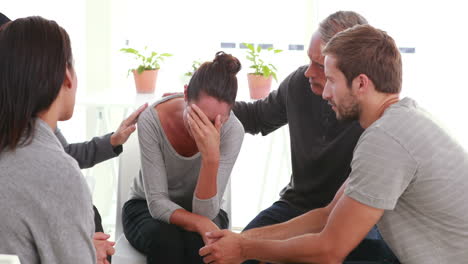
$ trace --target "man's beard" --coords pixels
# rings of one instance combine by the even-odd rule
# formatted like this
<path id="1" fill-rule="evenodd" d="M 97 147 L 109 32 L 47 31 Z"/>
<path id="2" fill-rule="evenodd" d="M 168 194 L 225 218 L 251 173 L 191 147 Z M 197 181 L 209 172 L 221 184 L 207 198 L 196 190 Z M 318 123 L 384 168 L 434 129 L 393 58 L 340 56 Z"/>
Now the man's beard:
<path id="1" fill-rule="evenodd" d="M 347 104 L 339 106 L 335 104 L 336 110 L 337 108 L 336 114 L 336 118 L 341 121 L 351 121 L 358 120 L 361 110 L 359 105 L 356 100 L 354 96 L 351 95 L 349 98 L 350 99 Z"/>

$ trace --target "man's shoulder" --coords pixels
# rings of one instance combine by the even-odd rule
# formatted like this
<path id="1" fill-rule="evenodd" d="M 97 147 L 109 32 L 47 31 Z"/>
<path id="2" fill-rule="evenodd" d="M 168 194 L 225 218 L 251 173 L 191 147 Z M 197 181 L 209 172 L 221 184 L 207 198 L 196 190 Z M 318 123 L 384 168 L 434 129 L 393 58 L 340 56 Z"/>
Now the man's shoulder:
<path id="1" fill-rule="evenodd" d="M 306 79 L 305 75 L 304 75 L 308 67 L 308 65 L 305 65 L 298 67 L 295 71 L 291 73 L 291 78 L 295 80 L 306 80 L 307 82 L 307 77 Z"/>
<path id="2" fill-rule="evenodd" d="M 389 107 L 384 113 L 381 118 L 374 122 L 368 130 L 374 130 L 391 134 L 400 134 L 413 133 L 414 131 L 419 131 L 423 128 L 430 127 L 434 127 L 437 125 L 433 117 L 423 109 L 417 105 L 415 101 L 408 98 L 405 98 L 396 104 Z"/>

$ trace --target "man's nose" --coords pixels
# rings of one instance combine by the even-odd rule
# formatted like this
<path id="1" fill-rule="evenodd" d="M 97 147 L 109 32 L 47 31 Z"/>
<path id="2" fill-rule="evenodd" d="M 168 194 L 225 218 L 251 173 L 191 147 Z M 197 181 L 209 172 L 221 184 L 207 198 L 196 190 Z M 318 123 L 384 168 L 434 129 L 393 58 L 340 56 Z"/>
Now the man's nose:
<path id="1" fill-rule="evenodd" d="M 316 63 L 312 62 L 311 62 L 306 70 L 304 74 L 306 78 L 316 78 L 319 74 L 321 70 Z"/>

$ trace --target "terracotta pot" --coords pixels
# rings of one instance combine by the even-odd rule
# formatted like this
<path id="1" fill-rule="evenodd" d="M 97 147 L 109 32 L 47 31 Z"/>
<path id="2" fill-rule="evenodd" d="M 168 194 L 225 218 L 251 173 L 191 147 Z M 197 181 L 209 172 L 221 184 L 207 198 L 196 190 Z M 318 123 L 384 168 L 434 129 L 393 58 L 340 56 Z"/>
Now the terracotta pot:
<path id="1" fill-rule="evenodd" d="M 143 71 L 140 75 L 136 70 L 133 70 L 133 72 L 137 93 L 153 93 L 155 89 L 156 84 L 157 76 L 159 69 L 155 70 L 147 70 Z"/>
<path id="2" fill-rule="evenodd" d="M 267 78 L 261 75 L 248 74 L 248 82 L 250 93 L 250 98 L 253 99 L 260 99 L 264 98 L 269 94 L 271 87 L 272 79 L 272 75 Z"/>

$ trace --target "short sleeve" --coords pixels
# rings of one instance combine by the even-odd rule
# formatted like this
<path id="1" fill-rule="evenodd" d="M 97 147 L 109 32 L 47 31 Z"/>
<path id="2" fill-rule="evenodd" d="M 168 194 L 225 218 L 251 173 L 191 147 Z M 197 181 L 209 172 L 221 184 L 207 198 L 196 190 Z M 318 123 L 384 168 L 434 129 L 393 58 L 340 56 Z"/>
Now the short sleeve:
<path id="1" fill-rule="evenodd" d="M 352 170 L 349 177 L 349 181 L 345 190 L 346 195 L 362 203 L 372 207 L 387 210 L 393 210 L 400 197 L 404 192 L 412 181 L 417 170 L 417 164 L 415 160 L 396 138 L 388 134 L 379 127 L 372 127 L 365 131 L 359 140 L 355 149 L 351 165 Z"/>

